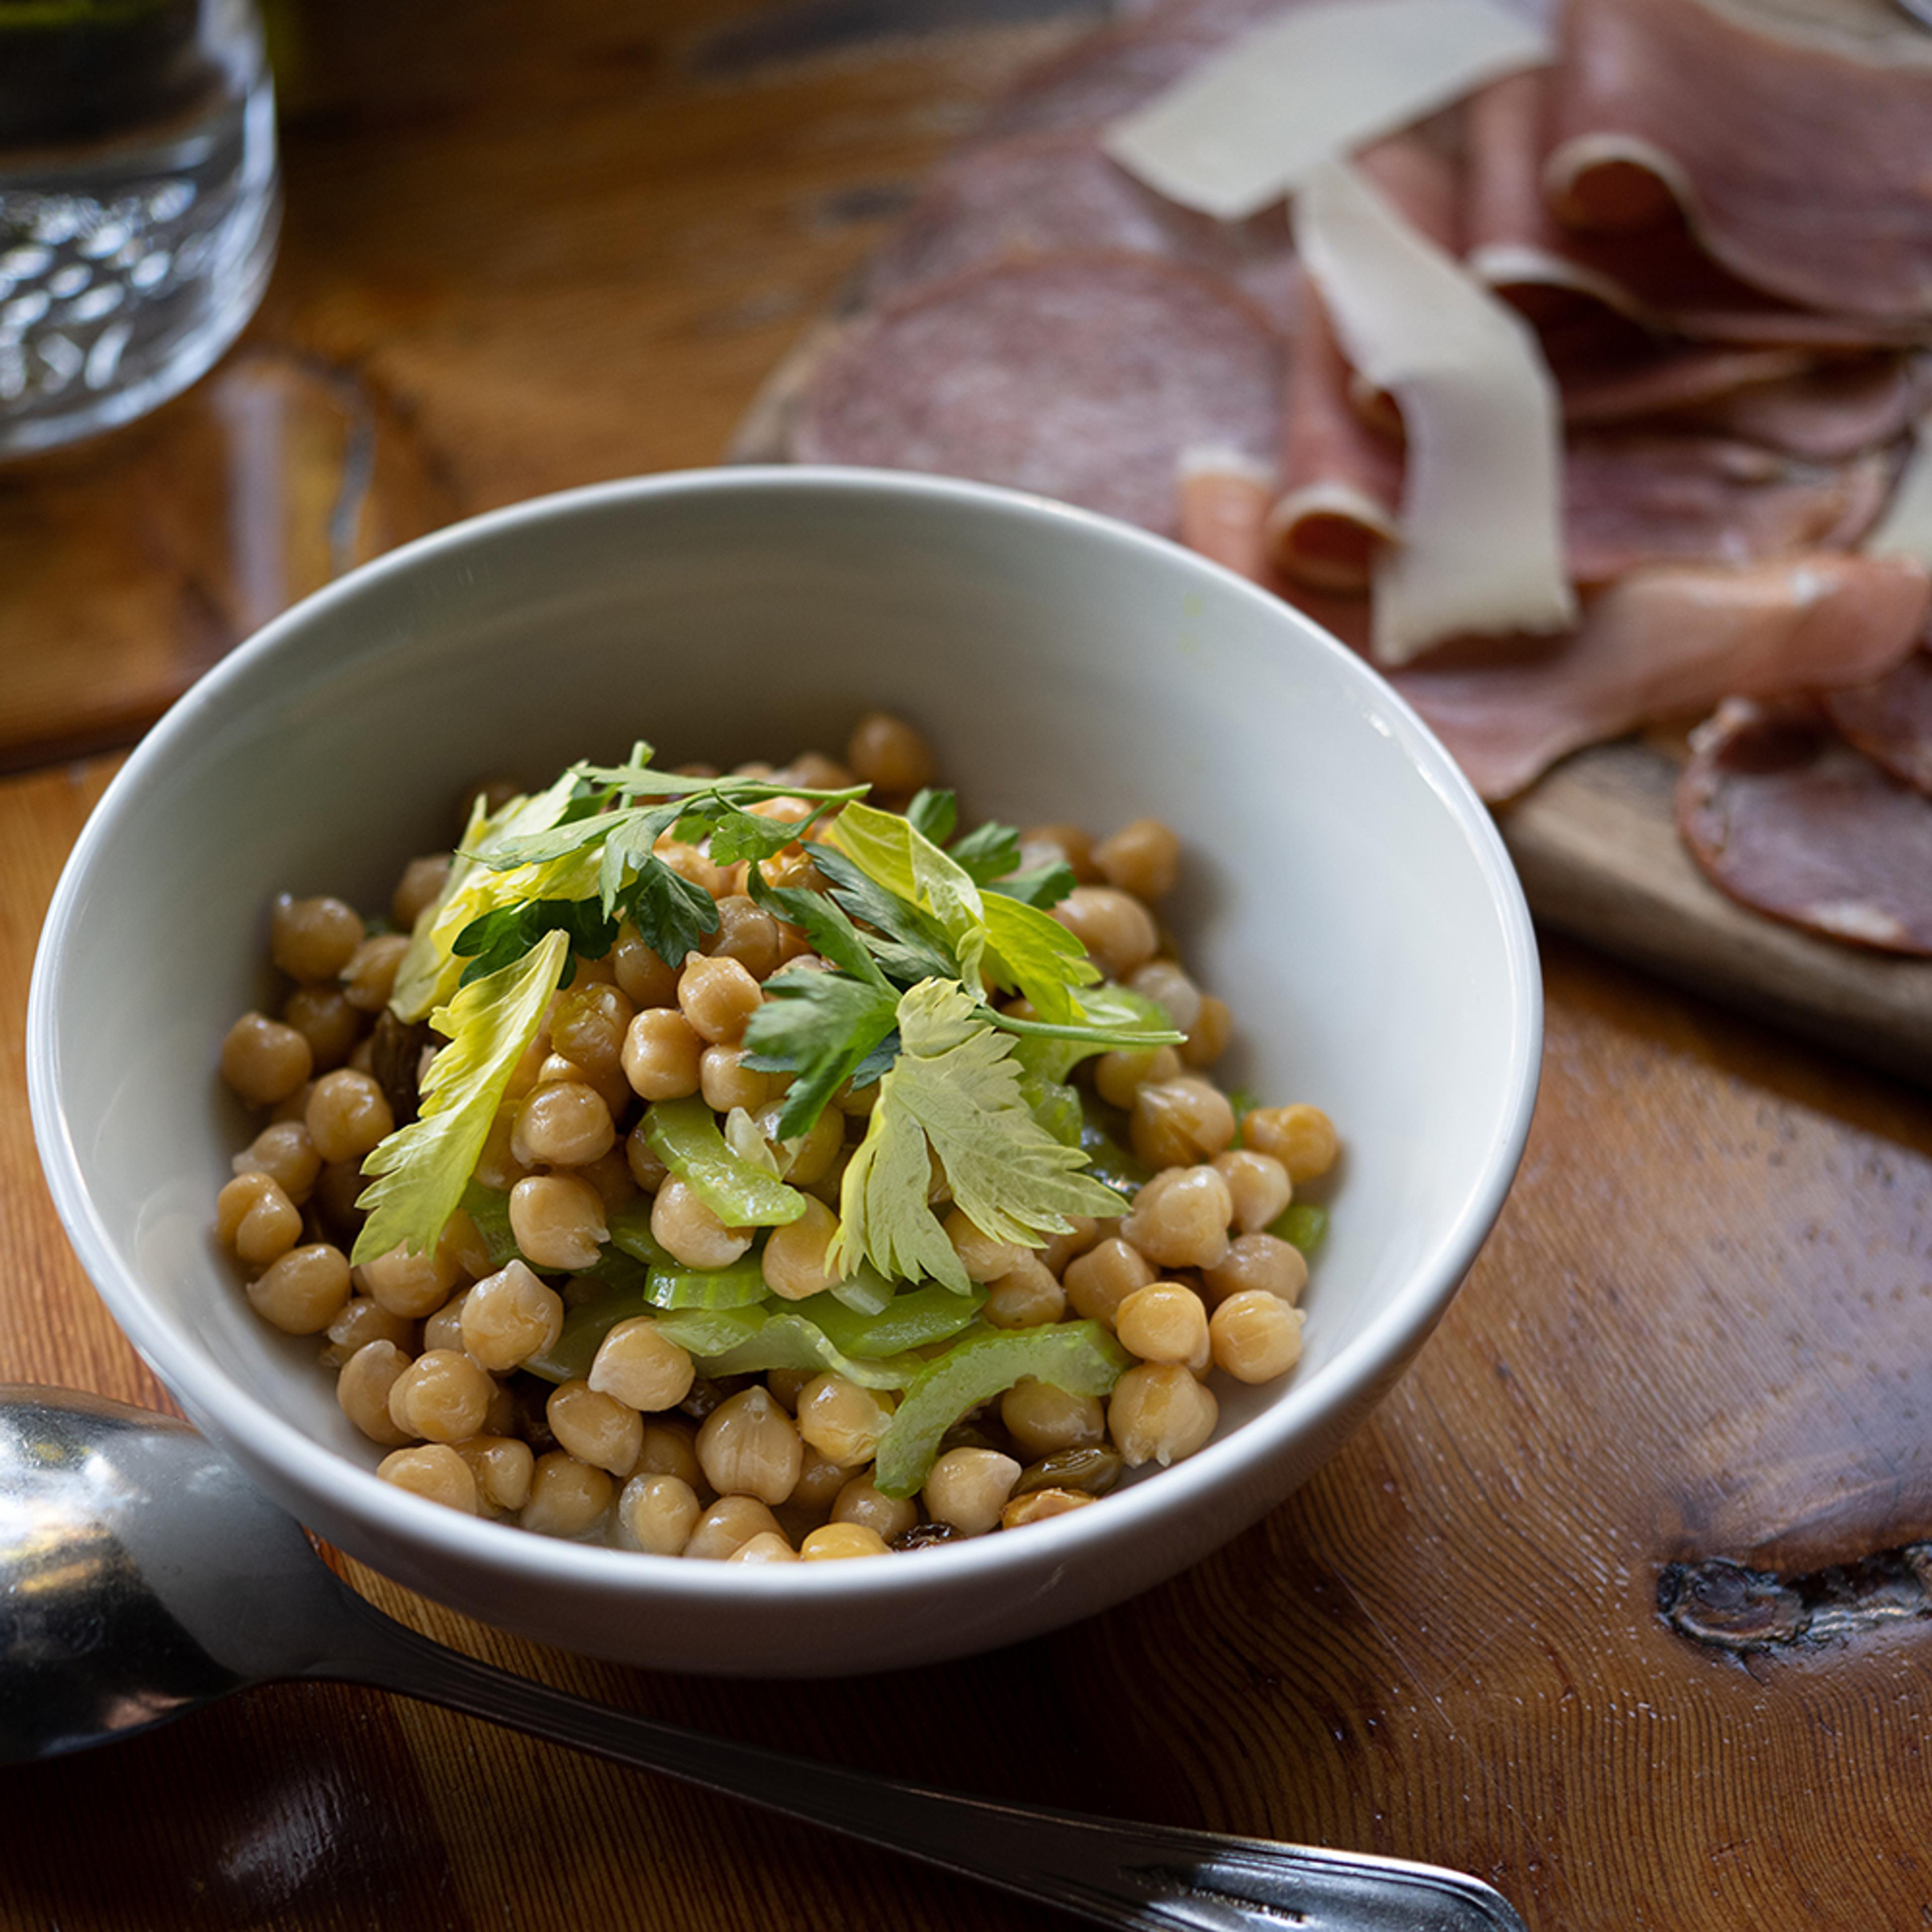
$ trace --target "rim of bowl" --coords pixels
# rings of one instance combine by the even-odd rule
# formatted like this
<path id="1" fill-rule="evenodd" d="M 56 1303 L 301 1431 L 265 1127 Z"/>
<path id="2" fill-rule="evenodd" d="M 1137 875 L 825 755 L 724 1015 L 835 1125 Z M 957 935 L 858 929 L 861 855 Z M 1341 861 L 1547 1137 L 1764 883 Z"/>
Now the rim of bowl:
<path id="1" fill-rule="evenodd" d="M 71 1243 L 110 1311 L 165 1386 L 232 1429 L 296 1491 L 327 1491 L 335 1507 L 394 1541 L 416 1544 L 470 1571 L 496 1569 L 525 1580 L 606 1592 L 668 1592 L 697 1604 L 752 1590 L 919 1596 L 934 1584 L 1074 1563 L 1192 1505 L 1354 1403 L 1427 1336 L 1468 1272 L 1514 1179 L 1534 1110 L 1542 1048 L 1541 986 L 1533 928 L 1517 877 L 1490 815 L 1440 741 L 1372 667 L 1292 606 L 1240 576 L 1170 541 L 1077 507 L 1017 490 L 911 472 L 812 465 L 748 465 L 658 473 L 554 492 L 467 518 L 385 553 L 307 597 L 238 644 L 178 700 L 140 741 L 91 813 L 61 874 L 38 945 L 28 1006 L 29 1109 L 50 1192 Z M 315 618 L 359 598 L 368 586 L 513 530 L 658 497 L 769 492 L 922 497 L 980 514 L 1073 526 L 1097 541 L 1152 555 L 1158 568 L 1197 577 L 1219 595 L 1250 599 L 1342 667 L 1408 755 L 1471 847 L 1503 926 L 1510 1024 L 1504 1105 L 1472 1190 L 1377 1323 L 1304 1383 L 1292 1380 L 1265 1409 L 1192 1456 L 1107 1498 L 1104 1510 L 1066 1512 L 1018 1538 L 984 1536 L 923 1552 L 920 1563 L 738 1566 L 644 1558 L 642 1552 L 554 1538 L 454 1511 L 404 1491 L 310 1436 L 206 1357 L 156 1307 L 104 1230 L 82 1177 L 56 1080 L 59 955 L 88 873 L 152 770 L 196 731 L 232 682 L 262 658 L 294 650 Z"/>

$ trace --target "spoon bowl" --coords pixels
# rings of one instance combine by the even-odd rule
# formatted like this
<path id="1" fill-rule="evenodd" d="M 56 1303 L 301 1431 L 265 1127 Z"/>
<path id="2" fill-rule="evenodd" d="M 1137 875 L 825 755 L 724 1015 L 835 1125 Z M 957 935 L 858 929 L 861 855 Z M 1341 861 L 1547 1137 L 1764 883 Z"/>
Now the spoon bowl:
<path id="1" fill-rule="evenodd" d="M 326 1568 L 299 1526 L 256 1492 L 236 1467 L 188 1426 L 90 1394 L 0 1385 L 0 1762 L 30 1762 L 135 1734 L 257 1683 L 302 1678 L 362 1682 L 412 1696 L 767 1807 L 1118 1928 L 1189 1927 L 1226 1932 L 1294 1922 L 1322 1932 L 1523 1932 L 1520 1918 L 1498 1894 L 1474 1878 L 1427 1865 L 1148 1826 L 1126 1825 L 944 1793 L 699 1735 L 592 1704 L 479 1664 L 376 1612 Z"/>

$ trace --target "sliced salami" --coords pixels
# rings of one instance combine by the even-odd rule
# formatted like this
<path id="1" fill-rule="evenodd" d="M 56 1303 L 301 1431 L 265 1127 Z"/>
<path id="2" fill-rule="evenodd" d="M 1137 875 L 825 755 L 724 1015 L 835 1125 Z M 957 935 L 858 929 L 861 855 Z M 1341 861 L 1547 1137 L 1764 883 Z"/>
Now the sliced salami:
<path id="1" fill-rule="evenodd" d="M 1852 745 L 1898 778 L 1924 793 L 1932 794 L 1932 647 L 1922 648 L 1879 680 L 1828 694 L 1823 700 L 1832 723 Z"/>
<path id="2" fill-rule="evenodd" d="M 1267 320 L 1235 291 L 1213 279 L 1144 256 L 1062 255 L 974 271 L 886 308 L 856 326 L 820 366 L 804 399 L 792 440 L 797 460 L 938 472 L 1034 491 L 1170 535 L 1179 528 L 1178 465 L 1184 449 L 1216 445 L 1262 464 L 1271 462 L 1279 443 L 1283 354 Z"/>
<path id="3" fill-rule="evenodd" d="M 1677 811 L 1683 837 L 1702 870 L 1726 893 L 1755 910 L 1835 939 L 1888 952 L 1932 956 L 1932 800 L 1900 783 L 1840 737 L 1815 707 L 1731 698 L 1692 736 L 1692 755 L 1678 782 Z"/>

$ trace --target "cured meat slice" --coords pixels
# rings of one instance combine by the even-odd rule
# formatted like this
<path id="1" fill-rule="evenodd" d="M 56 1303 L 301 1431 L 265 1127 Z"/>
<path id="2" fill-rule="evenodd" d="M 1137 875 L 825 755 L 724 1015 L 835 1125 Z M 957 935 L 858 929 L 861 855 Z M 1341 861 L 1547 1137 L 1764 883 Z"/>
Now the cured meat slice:
<path id="1" fill-rule="evenodd" d="M 1838 940 L 1901 954 L 1932 955 L 1932 800 L 1900 783 L 1834 733 L 1815 710 L 1801 704 L 1768 704 L 1732 698 L 1691 736 L 1692 754 L 1678 781 L 1676 812 L 1684 839 L 1702 871 L 1724 891 L 1756 910 Z"/>
<path id="2" fill-rule="evenodd" d="M 1270 578 L 1264 525 L 1275 487 L 1271 471 L 1233 451 L 1209 446 L 1184 450 L 1179 466 L 1180 539 L 1186 547 L 1252 580 L 1265 584 Z"/>
<path id="3" fill-rule="evenodd" d="M 1463 224 L 1471 271 L 1538 322 L 1555 340 L 1582 329 L 1592 351 L 1606 340 L 1626 356 L 1643 344 L 1646 332 L 1670 332 L 1695 342 L 1848 350 L 1921 339 L 1928 332 L 1923 314 L 1892 320 L 1842 313 L 1835 302 L 1818 310 L 1793 305 L 1743 283 L 1714 260 L 1679 218 L 1634 236 L 1582 234 L 1565 228 L 1553 217 L 1544 195 L 1544 130 L 1551 79 L 1545 71 L 1507 76 L 1469 101 Z"/>
<path id="4" fill-rule="evenodd" d="M 1280 436 L 1282 350 L 1264 317 L 1233 290 L 1199 274 L 1142 256 L 1061 255 L 973 272 L 886 308 L 853 329 L 818 368 L 802 399 L 791 443 L 796 460 L 934 472 L 1032 490 L 1171 535 L 1178 529 L 1178 466 L 1183 449 L 1204 442 L 1226 446 L 1260 464 L 1272 461 Z"/>
<path id="5" fill-rule="evenodd" d="M 1565 545 L 1572 576 L 1581 585 L 1600 584 L 1644 564 L 1672 561 L 1740 564 L 1810 550 L 1850 548 L 1870 526 L 1882 508 L 1898 466 L 1888 453 L 1874 452 L 1837 466 L 1799 465 L 1753 445 L 1694 433 L 1630 431 L 1574 436 L 1568 446 L 1564 476 Z"/>
<path id="6" fill-rule="evenodd" d="M 1627 733 L 1646 722 L 1708 712 L 1726 694 L 1772 694 L 1816 686 L 1864 682 L 1884 674 L 1915 647 L 1932 598 L 1932 583 L 1922 568 L 1904 560 L 1818 555 L 1739 570 L 1664 566 L 1627 576 L 1598 595 L 1570 637 L 1510 660 L 1460 668 L 1411 668 L 1392 680 L 1440 736 L 1484 797 L 1510 797 L 1567 752 Z"/>
<path id="7" fill-rule="evenodd" d="M 1318 291 L 1310 284 L 1303 290 L 1300 321 L 1289 367 L 1284 420 L 1283 494 L 1268 518 L 1268 544 L 1276 567 L 1301 584 L 1330 590 L 1360 592 L 1368 590 L 1379 549 L 1397 538 L 1402 466 L 1401 445 L 1365 421 L 1351 402 L 1348 370 Z"/>
<path id="8" fill-rule="evenodd" d="M 1280 216 L 1236 224 L 1220 223 L 1178 206 L 1142 185 L 1102 153 L 1087 134 L 1025 136 L 969 148 L 940 167 L 872 263 L 866 277 L 866 299 L 874 304 L 1001 260 L 1073 250 L 1138 252 L 1226 275 L 1286 328 L 1291 326 L 1298 274 L 1287 224 Z"/>
<path id="9" fill-rule="evenodd" d="M 1788 347 L 1682 347 L 1673 345 L 1607 364 L 1591 363 L 1560 372 L 1565 421 L 1574 428 L 1621 424 L 1703 409 L 1761 386 L 1809 373 L 1814 362 L 1810 352 Z"/>
<path id="10" fill-rule="evenodd" d="M 1886 676 L 1869 684 L 1852 686 L 1826 694 L 1821 701 L 1832 723 L 1850 742 L 1894 776 L 1922 792 L 1932 794 L 1932 646 L 1914 652 Z"/>
<path id="11" fill-rule="evenodd" d="M 1386 662 L 1404 662 L 1441 640 L 1474 631 L 1550 631 L 1570 623 L 1576 610 L 1562 559 L 1558 483 L 1560 449 L 1556 391 L 1529 332 L 1346 165 L 1331 161 L 1314 171 L 1295 200 L 1296 243 L 1354 368 L 1400 404 L 1407 437 L 1400 544 L 1385 547 L 1375 562 L 1372 626 L 1376 654 Z"/>
<path id="12" fill-rule="evenodd" d="M 1802 40 L 1706 0 L 1571 0 L 1552 76 L 1545 184 L 1558 216 L 1574 227 L 1624 233 L 1654 226 L 1679 208 L 1710 255 L 1747 284 L 1796 304 L 1886 320 L 1921 322 L 1932 304 L 1932 48 L 1870 56 L 1815 37 Z"/>

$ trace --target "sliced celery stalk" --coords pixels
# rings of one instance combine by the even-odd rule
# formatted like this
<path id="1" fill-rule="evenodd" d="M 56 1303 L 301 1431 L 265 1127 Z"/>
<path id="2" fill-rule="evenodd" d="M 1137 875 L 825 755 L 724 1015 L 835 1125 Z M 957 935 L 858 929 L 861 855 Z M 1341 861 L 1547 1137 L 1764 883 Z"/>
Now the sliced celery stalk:
<path id="1" fill-rule="evenodd" d="M 699 1096 L 655 1102 L 646 1115 L 645 1130 L 647 1142 L 672 1173 L 689 1184 L 701 1200 L 729 1227 L 782 1226 L 799 1218 L 806 1210 L 806 1197 L 759 1167 L 740 1158 L 727 1144 L 714 1113 Z"/>
<path id="2" fill-rule="evenodd" d="M 946 1340 L 972 1324 L 986 1298 L 986 1289 L 976 1286 L 964 1297 L 938 1283 L 902 1291 L 877 1315 L 865 1317 L 838 1304 L 830 1294 L 816 1294 L 794 1304 L 796 1311 L 815 1323 L 842 1352 L 856 1358 L 874 1359 Z"/>
<path id="3" fill-rule="evenodd" d="M 656 1312 L 646 1300 L 644 1286 L 640 1283 L 633 1287 L 612 1292 L 568 1311 L 557 1340 L 550 1348 L 526 1359 L 523 1366 L 533 1373 L 555 1384 L 587 1376 L 604 1338 L 622 1321 Z"/>
<path id="4" fill-rule="evenodd" d="M 1314 1204 L 1294 1203 L 1286 1208 L 1270 1227 L 1269 1232 L 1296 1246 L 1306 1256 L 1312 1255 L 1326 1235 L 1329 1219 L 1328 1210 Z"/>
<path id="5" fill-rule="evenodd" d="M 1097 1396 L 1108 1394 L 1133 1360 L 1100 1322 L 1084 1321 L 1013 1330 L 982 1329 L 969 1334 L 924 1368 L 904 1398 L 879 1444 L 874 1481 L 882 1494 L 899 1498 L 910 1497 L 922 1484 L 946 1430 L 978 1405 L 1028 1376 L 1071 1393 Z"/>
<path id="6" fill-rule="evenodd" d="M 697 1270 L 668 1262 L 652 1268 L 647 1297 L 653 1306 L 668 1310 L 693 1309 L 716 1311 L 753 1306 L 765 1300 L 769 1292 L 763 1279 L 760 1256 L 755 1250 L 737 1262 L 718 1269 Z"/>
<path id="7" fill-rule="evenodd" d="M 692 1348 L 707 1376 L 764 1372 L 776 1370 L 834 1372 L 863 1387 L 877 1389 L 902 1389 L 914 1382 L 926 1366 L 916 1355 L 897 1354 L 865 1360 L 844 1354 L 813 1321 L 792 1309 L 766 1314 L 760 1326 L 738 1345 L 717 1353 Z M 670 1315 L 662 1324 L 665 1333 L 689 1348 L 670 1325 L 683 1318 Z"/>

